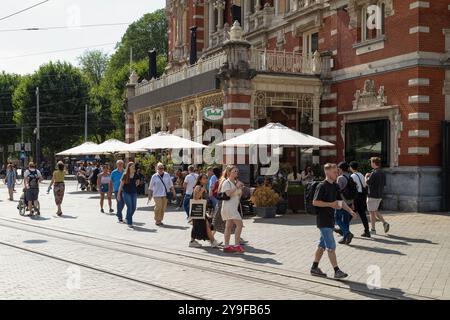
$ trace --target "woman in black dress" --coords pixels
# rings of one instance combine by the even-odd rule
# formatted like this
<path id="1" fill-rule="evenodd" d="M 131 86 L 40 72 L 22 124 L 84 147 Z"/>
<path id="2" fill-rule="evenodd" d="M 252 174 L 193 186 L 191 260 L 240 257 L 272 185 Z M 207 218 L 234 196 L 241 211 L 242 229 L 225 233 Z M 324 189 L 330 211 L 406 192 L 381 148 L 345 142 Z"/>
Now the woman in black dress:
<path id="1" fill-rule="evenodd" d="M 212 219 L 207 210 L 207 214 L 205 219 L 192 219 L 192 223 L 193 225 L 191 233 L 191 240 L 188 247 L 201 247 L 201 244 L 195 240 L 209 240 L 213 248 L 218 248 L 220 244 L 214 239 L 212 223 Z M 206 174 L 200 174 L 195 185 L 193 193 L 193 199 L 196 200 L 202 200 L 200 199 L 208 200 L 208 193 L 206 189 L 206 185 L 208 182 L 208 178 Z"/>

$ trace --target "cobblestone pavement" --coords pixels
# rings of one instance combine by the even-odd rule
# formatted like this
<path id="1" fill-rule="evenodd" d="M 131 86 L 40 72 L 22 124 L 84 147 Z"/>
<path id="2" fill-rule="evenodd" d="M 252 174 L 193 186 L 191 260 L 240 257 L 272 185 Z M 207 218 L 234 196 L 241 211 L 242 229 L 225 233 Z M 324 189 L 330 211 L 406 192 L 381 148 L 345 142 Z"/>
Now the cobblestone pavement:
<path id="1" fill-rule="evenodd" d="M 228 255 L 203 243 L 203 248 L 189 248 L 190 226 L 186 221 L 185 213 L 172 208 L 165 216 L 166 227 L 159 228 L 154 225 L 153 213 L 145 198 L 138 199 L 138 209 L 134 219 L 138 227 L 134 232 L 117 223 L 114 216 L 100 213 L 98 194 L 77 191 L 75 182 L 68 182 L 63 206 L 64 218 L 57 217 L 52 194 L 45 194 L 46 185 L 42 185 L 40 197 L 42 217 L 37 220 L 19 216 L 16 202 L 8 202 L 5 185 L 0 185 L 0 264 L 2 269 L 0 281 L 0 298 L 74 298 L 97 299 L 101 298 L 164 299 L 204 298 L 209 299 L 401 299 L 450 298 L 450 214 L 387 213 L 386 218 L 392 224 L 389 236 L 382 233 L 382 225 L 378 226 L 378 234 L 371 239 L 360 238 L 362 227 L 358 219 L 350 228 L 356 236 L 350 246 L 338 245 L 337 253 L 340 267 L 350 274 L 348 281 L 338 282 L 328 279 L 313 278 L 308 274 L 318 237 L 314 216 L 288 215 L 272 219 L 249 218 L 244 221 L 245 226 L 243 236 L 249 242 L 244 255 Z M 67 285 L 73 270 L 81 270 L 80 289 L 68 289 Z M 379 272 L 382 289 L 368 290 L 366 283 L 371 283 Z M 332 270 L 325 256 L 321 268 L 331 276 Z M 223 240 L 219 233 L 218 240 Z"/>

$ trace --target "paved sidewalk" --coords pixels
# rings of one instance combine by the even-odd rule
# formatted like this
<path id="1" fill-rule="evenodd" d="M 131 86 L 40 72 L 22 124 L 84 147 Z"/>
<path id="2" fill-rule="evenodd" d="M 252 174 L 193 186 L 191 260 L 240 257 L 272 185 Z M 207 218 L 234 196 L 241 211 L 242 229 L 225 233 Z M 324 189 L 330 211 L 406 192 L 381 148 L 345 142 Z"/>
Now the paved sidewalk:
<path id="1" fill-rule="evenodd" d="M 0 185 L 0 218 L 7 218 L 52 228 L 62 228 L 92 234 L 103 237 L 119 239 L 128 243 L 158 248 L 168 248 L 175 251 L 213 260 L 228 261 L 307 277 L 317 243 L 318 231 L 315 225 L 315 217 L 304 215 L 287 215 L 272 219 L 249 218 L 244 221 L 245 226 L 243 237 L 249 241 L 246 254 L 242 256 L 229 256 L 217 250 L 211 250 L 206 242 L 201 249 L 187 248 L 190 237 L 190 226 L 186 221 L 184 211 L 171 211 L 166 214 L 165 227 L 159 228 L 154 225 L 153 212 L 147 204 L 147 199 L 139 199 L 135 219 L 138 229 L 130 232 L 124 225 L 116 223 L 116 217 L 100 213 L 98 194 L 76 191 L 76 184 L 68 181 L 63 206 L 64 218 L 57 218 L 52 194 L 46 195 L 46 185 L 42 185 L 40 198 L 42 216 L 38 221 L 19 216 L 15 203 L 8 202 L 5 185 Z M 365 285 L 367 281 L 373 278 L 373 271 L 380 271 L 381 287 L 391 293 L 401 297 L 411 294 L 442 299 L 450 299 L 450 214 L 386 213 L 386 219 L 391 223 L 391 232 L 386 236 L 382 231 L 382 226 L 378 225 L 378 234 L 371 239 L 359 238 L 363 228 L 357 219 L 350 228 L 356 236 L 350 246 L 338 245 L 337 253 L 340 267 L 350 274 L 349 282 Z M 332 269 L 325 256 L 321 268 L 331 276 Z M 18 264 L 26 263 L 20 257 Z M 9 262 L 14 261 L 11 254 Z M 223 240 L 219 233 L 218 240 Z M 17 199 L 21 194 L 15 193 Z"/>

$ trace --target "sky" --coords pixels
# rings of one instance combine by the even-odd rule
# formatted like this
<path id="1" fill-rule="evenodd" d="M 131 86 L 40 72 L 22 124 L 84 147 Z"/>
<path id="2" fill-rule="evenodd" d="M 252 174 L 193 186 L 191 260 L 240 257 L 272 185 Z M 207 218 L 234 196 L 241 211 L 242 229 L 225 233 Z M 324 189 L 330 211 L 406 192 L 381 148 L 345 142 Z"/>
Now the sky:
<path id="1" fill-rule="evenodd" d="M 145 13 L 152 12 L 165 6 L 165 0 L 51 0 L 29 10 L 10 17 L 6 19 L 2 18 L 19 11 L 44 1 L 42 0 L 1 0 L 0 7 L 0 71 L 19 74 L 31 74 L 41 65 L 50 61 L 68 61 L 77 66 L 77 58 L 85 51 L 90 49 L 99 49 L 109 54 L 113 53 L 115 45 L 119 41 L 126 30 L 128 24 L 138 19 Z M 10 30 L 39 27 L 70 27 L 66 29 L 35 31 L 5 31 Z M 88 28 L 79 26 L 98 24 L 115 24 L 118 23 L 127 23 L 120 25 Z M 65 50 L 61 52 L 48 52 Z"/>

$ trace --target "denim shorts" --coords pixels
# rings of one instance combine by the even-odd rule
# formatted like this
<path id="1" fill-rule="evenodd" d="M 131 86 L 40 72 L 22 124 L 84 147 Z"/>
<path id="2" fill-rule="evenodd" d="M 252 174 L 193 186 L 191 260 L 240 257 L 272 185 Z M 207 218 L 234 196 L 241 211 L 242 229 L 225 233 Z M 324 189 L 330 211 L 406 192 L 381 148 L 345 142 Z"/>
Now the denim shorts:
<path id="1" fill-rule="evenodd" d="M 335 250 L 336 248 L 336 244 L 333 233 L 333 229 L 331 228 L 319 228 L 321 235 L 318 247 L 329 250 Z"/>

